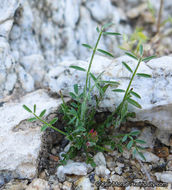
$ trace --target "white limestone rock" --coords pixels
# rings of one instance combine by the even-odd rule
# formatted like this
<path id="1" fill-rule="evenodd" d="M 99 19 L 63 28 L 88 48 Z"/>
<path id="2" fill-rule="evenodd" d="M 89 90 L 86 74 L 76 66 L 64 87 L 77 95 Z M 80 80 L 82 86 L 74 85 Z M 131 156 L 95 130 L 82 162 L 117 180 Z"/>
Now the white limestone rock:
<path id="1" fill-rule="evenodd" d="M 44 77 L 45 73 L 45 65 L 43 56 L 39 54 L 33 54 L 29 56 L 24 56 L 20 61 L 22 66 L 24 67 L 26 72 L 30 73 L 30 74 L 33 78 L 35 83 L 36 83 L 38 87 L 39 85 L 42 81 Z"/>
<path id="2" fill-rule="evenodd" d="M 37 178 L 33 180 L 26 189 L 27 190 L 49 190 L 50 189 L 50 185 L 49 187 L 48 181 L 46 181 L 42 179 Z"/>
<path id="3" fill-rule="evenodd" d="M 110 18 L 111 20 L 112 18 L 112 8 L 110 0 L 88 0 L 86 3 L 87 8 L 90 10 L 91 14 L 95 20 L 97 20 L 99 22 L 103 21 Z"/>
<path id="4" fill-rule="evenodd" d="M 32 178 L 36 175 L 37 167 L 37 161 L 40 149 L 41 149 L 41 138 L 42 134 L 40 131 L 41 124 L 39 122 L 31 123 L 24 121 L 33 116 L 25 111 L 22 106 L 24 104 L 32 108 L 34 104 L 37 104 L 37 113 L 40 113 L 43 109 L 47 109 L 46 115 L 54 112 L 58 108 L 61 103 L 60 99 L 51 98 L 45 90 L 39 90 L 22 97 L 19 101 L 9 103 L 5 103 L 0 109 L 0 142 L 0 171 L 4 170 L 9 171 L 14 173 L 14 177 L 25 178 Z"/>
<path id="5" fill-rule="evenodd" d="M 18 75 L 19 81 L 20 82 L 22 87 L 26 92 L 30 92 L 34 90 L 34 81 L 31 75 L 24 70 L 23 67 L 19 66 L 16 68 L 16 70 Z"/>
<path id="6" fill-rule="evenodd" d="M 155 134 L 156 138 L 162 142 L 160 143 L 166 144 L 164 145 L 170 146 L 170 139 L 171 133 L 170 135 L 169 131 L 165 131 L 160 129 L 156 129 Z"/>
<path id="7" fill-rule="evenodd" d="M 65 180 L 65 175 L 73 175 L 71 174 L 76 175 L 83 175 L 83 176 L 87 174 L 87 172 L 90 167 L 90 166 L 85 163 L 79 162 L 74 162 L 70 160 L 69 160 L 67 164 L 68 165 L 60 166 L 58 167 L 57 172 L 57 174 L 56 172 L 58 178 L 61 182 Z"/>
<path id="8" fill-rule="evenodd" d="M 104 156 L 102 152 L 98 152 L 94 157 L 93 159 L 96 165 L 99 166 L 99 165 L 106 166 L 106 161 Z"/>
<path id="9" fill-rule="evenodd" d="M 10 47 L 6 39 L 0 37 L 0 99 L 5 95 L 6 95 L 11 91 L 12 91 L 15 85 L 17 78 L 17 76 L 15 70 L 15 65 L 16 65 L 12 56 L 11 55 L 10 51 Z"/>
<path id="10" fill-rule="evenodd" d="M 0 74 L 0 97 L 10 94 L 17 86 L 25 92 L 48 85 L 45 77 L 44 79 L 44 74 L 63 60 L 74 60 L 78 58 L 84 59 L 89 56 L 89 51 L 80 45 L 84 43 L 94 44 L 98 34 L 95 29 L 98 24 L 103 24 L 112 20 L 116 25 L 112 27 L 112 31 L 120 32 L 131 33 L 131 28 L 127 22 L 120 24 L 121 21 L 127 21 L 125 14 L 120 8 L 118 8 L 111 4 L 110 0 L 90 1 L 85 2 L 80 0 L 77 1 L 73 0 L 68 1 L 50 0 L 42 0 L 42 2 L 25 0 L 1 0 L 0 5 L 1 9 L 0 14 L 0 36 L 10 48 L 4 48 L 0 54 Z M 116 49 L 119 39 L 115 38 L 108 38 L 106 37 L 101 39 L 100 47 L 107 50 L 108 46 L 114 54 L 120 54 L 121 50 Z M 9 86 L 9 79 L 12 75 L 8 76 L 9 73 L 14 73 L 13 82 Z M 19 65 L 15 68 L 13 65 L 7 70 L 7 62 L 9 63 Z M 20 65 L 23 65 L 22 74 L 18 75 L 18 69 Z M 27 79 L 23 80 L 23 74 Z M 0 38 L 0 49 L 2 46 Z M 34 64 L 39 62 L 39 66 Z"/>
<path id="11" fill-rule="evenodd" d="M 146 160 L 142 159 L 138 154 L 136 154 L 136 158 L 144 162 L 155 163 L 157 163 L 159 161 L 159 157 L 152 153 L 147 151 L 144 151 L 143 154 Z"/>
<path id="12" fill-rule="evenodd" d="M 101 165 L 100 165 L 96 167 L 95 170 L 96 175 L 100 176 L 101 177 L 106 177 L 110 174 L 110 170 L 105 167 L 107 166 Z"/>
<path id="13" fill-rule="evenodd" d="M 172 183 L 172 172 L 170 171 L 165 171 L 161 173 L 158 173 L 160 172 L 155 173 L 155 175 L 158 181 L 164 182 L 167 183 Z"/>
<path id="14" fill-rule="evenodd" d="M 155 138 L 153 132 L 151 131 L 151 127 L 147 126 L 149 127 L 145 127 L 141 132 L 138 138 L 139 139 L 140 139 L 146 142 L 145 144 L 142 144 L 142 147 L 149 148 L 147 147 L 152 148 L 154 147 Z"/>
<path id="15" fill-rule="evenodd" d="M 81 178 L 75 182 L 75 184 L 76 188 L 74 189 L 79 190 L 94 190 L 95 189 L 93 183 L 92 185 L 88 177 L 83 177 Z"/>
<path id="16" fill-rule="evenodd" d="M 146 63 L 142 62 L 138 70 L 138 72 L 150 74 L 153 76 L 149 79 L 147 78 L 135 77 L 132 86 L 135 92 L 141 95 L 141 100 L 138 100 L 132 97 L 142 105 L 142 109 L 140 110 L 132 106 L 128 106 L 130 111 L 136 111 L 136 120 L 148 120 L 157 127 L 162 130 L 170 131 L 172 128 L 171 113 L 172 115 L 172 97 L 170 92 L 172 91 L 172 78 L 170 73 L 172 72 L 172 56 L 165 56 L 160 58 L 154 59 Z M 88 62 L 80 61 L 68 61 L 60 63 L 57 67 L 52 69 L 47 75 L 47 81 L 52 91 L 59 92 L 59 90 L 62 90 L 63 94 L 68 96 L 70 91 L 73 91 L 73 85 L 77 83 L 80 85 L 80 89 L 82 89 L 85 83 L 85 75 L 83 75 L 83 72 L 77 71 L 68 67 L 71 65 L 77 65 L 87 69 L 88 65 Z M 138 62 L 127 56 L 122 56 L 118 58 L 113 60 L 97 55 L 94 60 L 92 65 L 91 72 L 97 76 L 103 71 L 102 80 L 110 80 L 120 82 L 119 88 L 126 89 L 127 85 L 131 76 L 130 72 L 123 66 L 122 61 L 125 61 L 133 70 Z M 123 93 L 115 93 L 111 90 L 116 87 L 107 89 L 107 91 L 104 100 L 101 102 L 100 107 L 103 110 L 115 110 L 116 106 L 119 104 L 123 97 Z"/>

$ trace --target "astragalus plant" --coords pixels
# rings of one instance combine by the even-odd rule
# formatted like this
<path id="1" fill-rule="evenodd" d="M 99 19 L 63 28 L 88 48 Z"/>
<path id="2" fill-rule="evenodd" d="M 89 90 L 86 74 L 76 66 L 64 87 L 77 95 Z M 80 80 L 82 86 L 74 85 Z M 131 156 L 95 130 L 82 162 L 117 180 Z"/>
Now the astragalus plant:
<path id="1" fill-rule="evenodd" d="M 133 100 L 131 96 L 135 96 L 138 98 L 142 98 L 131 88 L 132 82 L 136 74 L 141 77 L 150 77 L 146 74 L 136 72 L 141 62 L 152 58 L 154 57 L 142 58 L 143 52 L 143 48 L 141 44 L 140 49 L 140 57 L 136 57 L 136 56 L 130 53 L 125 53 L 138 61 L 136 69 L 133 72 L 130 67 L 124 62 L 123 63 L 129 72 L 133 73 L 130 81 L 128 86 L 126 90 L 120 89 L 116 89 L 120 82 L 114 81 L 105 81 L 101 79 L 103 72 L 96 76 L 91 72 L 91 68 L 93 63 L 94 57 L 97 52 L 101 53 L 112 58 L 115 58 L 112 54 L 106 51 L 99 48 L 98 46 L 102 36 L 120 36 L 119 33 L 105 31 L 113 24 L 109 23 L 101 27 L 102 28 L 97 27 L 98 37 L 96 42 L 94 46 L 86 44 L 81 44 L 93 52 L 90 59 L 89 65 L 87 69 L 85 69 L 76 65 L 74 66 L 70 66 L 70 68 L 83 72 L 86 76 L 85 84 L 83 89 L 81 91 L 78 84 L 74 84 L 73 88 L 73 92 L 70 92 L 71 101 L 67 103 L 64 100 L 62 92 L 60 92 L 61 97 L 63 102 L 61 106 L 61 111 L 66 124 L 64 127 L 64 131 L 60 130 L 52 125 L 59 119 L 55 118 L 48 123 L 42 118 L 47 110 L 43 110 L 38 116 L 36 113 L 36 105 L 34 105 L 33 111 L 25 105 L 23 105 L 24 109 L 29 112 L 33 114 L 34 117 L 29 119 L 29 121 L 33 121 L 37 120 L 41 121 L 43 125 L 41 129 L 43 131 L 49 127 L 60 133 L 66 137 L 70 142 L 70 148 L 68 152 L 63 155 L 64 160 L 61 160 L 62 164 L 66 162 L 66 160 L 74 158 L 78 153 L 83 152 L 86 157 L 86 162 L 92 164 L 90 165 L 95 166 L 95 164 L 93 161 L 93 156 L 96 151 L 111 151 L 115 148 L 117 148 L 121 151 L 123 150 L 123 146 L 127 146 L 127 148 L 135 147 L 133 152 L 135 155 L 137 151 L 143 158 L 143 156 L 139 151 L 140 146 L 136 145 L 144 142 L 135 138 L 139 133 L 139 131 L 135 131 L 128 134 L 124 134 L 118 135 L 114 137 L 108 132 L 110 126 L 114 126 L 114 129 L 119 126 L 121 123 L 126 121 L 128 117 L 132 115 L 132 114 L 128 112 L 128 103 L 129 103 L 137 107 L 141 108 L 140 104 Z M 124 97 L 122 102 L 120 103 L 115 112 L 108 116 L 102 124 L 98 124 L 95 119 L 95 115 L 100 104 L 109 86 L 113 87 L 115 92 L 124 92 Z M 97 103 L 93 103 L 93 91 L 97 88 L 99 94 L 94 96 L 94 100 Z M 114 139 L 114 138 L 118 138 L 116 145 Z M 128 143 L 128 138 L 130 140 Z M 104 146 L 109 145 L 111 146 Z"/>

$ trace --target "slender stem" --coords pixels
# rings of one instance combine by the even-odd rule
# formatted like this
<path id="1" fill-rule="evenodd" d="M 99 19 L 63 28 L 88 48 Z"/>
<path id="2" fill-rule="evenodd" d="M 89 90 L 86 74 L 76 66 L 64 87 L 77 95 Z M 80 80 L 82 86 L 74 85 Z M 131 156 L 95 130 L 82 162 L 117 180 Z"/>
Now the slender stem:
<path id="1" fill-rule="evenodd" d="M 95 54 L 99 43 L 100 39 L 102 35 L 103 30 L 101 30 L 99 34 L 99 36 L 95 46 L 93 50 L 93 51 L 89 64 L 88 71 L 87 69 L 86 81 L 84 89 L 84 100 L 82 105 L 84 105 L 85 107 L 88 98 L 87 93 L 88 82 L 91 68 Z M 81 108 L 81 120 L 84 120 L 84 118 L 86 110 L 84 107 L 82 110 Z"/>
<path id="2" fill-rule="evenodd" d="M 93 50 L 93 51 L 89 65 L 87 72 L 86 80 L 85 89 L 87 90 L 88 83 L 88 79 L 89 77 L 90 71 L 94 57 L 97 49 L 97 47 L 99 43 L 100 39 L 102 35 L 102 32 L 104 31 L 101 30 L 97 41 L 95 46 Z"/>
<path id="3" fill-rule="evenodd" d="M 139 66 L 142 60 L 142 58 L 140 58 L 134 72 L 130 80 L 126 91 L 125 90 L 125 94 L 122 101 L 122 105 L 123 105 L 126 99 L 131 86 L 133 80 L 137 72 Z"/>
<path id="4" fill-rule="evenodd" d="M 117 113 L 121 114 L 119 112 L 122 108 L 126 100 L 128 94 L 133 80 L 136 74 L 140 64 L 142 60 L 142 58 L 140 58 L 138 62 L 134 72 L 130 80 L 126 91 L 125 90 L 125 94 L 121 103 L 120 104 L 115 110 L 109 117 L 108 120 L 110 121 L 116 113 Z"/>
<path id="5" fill-rule="evenodd" d="M 34 113 L 32 112 L 33 115 L 40 121 L 51 128 L 64 135 L 67 136 L 67 134 L 59 129 L 58 129 L 54 127 L 50 124 L 46 122 L 39 117 Z"/>

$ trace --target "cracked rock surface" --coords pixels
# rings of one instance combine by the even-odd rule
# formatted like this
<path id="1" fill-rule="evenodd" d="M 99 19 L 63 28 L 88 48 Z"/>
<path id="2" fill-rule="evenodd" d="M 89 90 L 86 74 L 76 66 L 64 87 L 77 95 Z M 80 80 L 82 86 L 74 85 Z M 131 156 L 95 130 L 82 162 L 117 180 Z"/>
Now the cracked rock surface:
<path id="1" fill-rule="evenodd" d="M 37 122 L 31 123 L 25 121 L 32 116 L 22 108 L 23 104 L 29 105 L 30 109 L 36 102 L 37 106 L 37 111 L 38 113 L 45 109 L 47 110 L 47 115 L 54 112 L 58 107 L 61 103 L 61 100 L 52 98 L 48 95 L 47 91 L 43 90 L 39 90 L 25 96 L 19 100 L 15 102 L 9 103 L 4 104 L 0 109 L 0 132 L 1 130 L 0 137 L 0 172 L 4 173 L 6 171 L 10 171 L 12 176 L 18 178 L 26 178 L 30 179 L 36 176 L 37 170 L 37 161 L 41 147 L 41 138 L 43 133 L 40 132 L 41 123 Z"/>
<path id="2" fill-rule="evenodd" d="M 142 62 L 138 70 L 138 73 L 146 73 L 152 75 L 152 78 L 142 78 L 136 76 L 133 82 L 132 86 L 135 92 L 141 95 L 141 99 L 133 98 L 141 104 L 142 108 L 141 110 L 132 107 L 134 106 L 129 107 L 130 111 L 136 111 L 137 115 L 136 114 L 137 120 L 147 120 L 157 127 L 161 130 L 171 131 L 172 127 L 172 122 L 171 118 L 172 114 L 172 97 L 170 92 L 172 91 L 172 78 L 171 74 L 172 70 L 172 56 L 163 56 L 165 57 L 157 58 L 152 60 L 147 63 Z M 84 87 L 85 77 L 82 72 L 69 68 L 70 65 L 77 65 L 84 68 L 88 68 L 88 62 L 80 61 L 66 61 L 61 63 L 56 67 L 51 70 L 48 74 L 47 80 L 52 91 L 57 92 L 60 90 L 66 95 L 68 96 L 69 92 L 73 91 L 73 85 L 77 83 L 80 85 L 80 90 Z M 104 71 L 102 76 L 102 80 L 109 80 L 113 81 L 120 82 L 118 88 L 122 89 L 126 89 L 130 79 L 131 75 L 129 71 L 123 66 L 122 61 L 126 62 L 134 71 L 135 66 L 136 68 L 137 61 L 127 56 L 122 56 L 118 58 L 113 60 L 97 55 L 94 59 L 91 72 L 96 76 L 100 73 Z M 119 102 L 121 102 L 123 97 L 123 93 L 115 93 L 111 90 L 116 87 L 107 89 L 107 91 L 104 100 L 101 102 L 100 107 L 103 111 L 109 110 L 111 111 L 115 109 Z M 94 102 L 94 97 L 92 93 L 93 99 Z"/>

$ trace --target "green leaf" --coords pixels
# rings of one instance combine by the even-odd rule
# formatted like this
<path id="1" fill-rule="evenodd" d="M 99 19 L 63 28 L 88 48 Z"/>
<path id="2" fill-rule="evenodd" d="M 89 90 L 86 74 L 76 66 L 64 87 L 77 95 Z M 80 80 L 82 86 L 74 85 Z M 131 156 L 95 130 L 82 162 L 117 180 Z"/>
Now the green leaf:
<path id="1" fill-rule="evenodd" d="M 79 106 L 75 103 L 73 101 L 70 105 L 76 108 Z"/>
<path id="2" fill-rule="evenodd" d="M 120 83 L 119 82 L 111 81 L 101 81 L 99 82 L 104 83 L 112 85 L 119 85 Z"/>
<path id="3" fill-rule="evenodd" d="M 125 53 L 125 54 L 136 60 L 138 60 L 138 58 L 134 55 L 130 53 L 126 52 Z"/>
<path id="4" fill-rule="evenodd" d="M 133 144 L 133 140 L 129 141 L 129 143 L 127 144 L 127 148 L 128 150 L 131 149 L 131 148 Z"/>
<path id="5" fill-rule="evenodd" d="M 145 144 L 147 143 L 143 140 L 137 139 L 135 141 L 140 144 Z"/>
<path id="6" fill-rule="evenodd" d="M 122 139 L 122 142 L 125 142 L 127 140 L 128 136 L 129 135 L 125 135 Z"/>
<path id="7" fill-rule="evenodd" d="M 148 78 L 151 78 L 151 75 L 143 73 L 137 73 L 137 76 Z"/>
<path id="8" fill-rule="evenodd" d="M 46 111 L 46 109 L 45 109 L 40 113 L 39 117 L 43 117 Z"/>
<path id="9" fill-rule="evenodd" d="M 27 111 L 31 113 L 33 112 L 25 105 L 23 105 L 23 108 Z"/>
<path id="10" fill-rule="evenodd" d="M 122 93 L 126 91 L 122 89 L 115 89 L 111 91 L 115 92 L 119 92 Z"/>
<path id="11" fill-rule="evenodd" d="M 144 160 L 146 161 L 146 159 L 142 152 L 138 152 L 139 156 Z"/>
<path id="12" fill-rule="evenodd" d="M 135 130 L 129 133 L 131 134 L 129 135 L 136 136 L 141 133 L 140 132 L 139 130 Z"/>
<path id="13" fill-rule="evenodd" d="M 78 84 L 75 84 L 74 87 L 74 91 L 77 95 L 78 93 Z"/>
<path id="14" fill-rule="evenodd" d="M 141 109 L 142 108 L 140 104 L 134 100 L 130 98 L 127 99 L 128 102 L 136 107 Z"/>
<path id="15" fill-rule="evenodd" d="M 100 30 L 98 26 L 97 25 L 96 30 L 99 34 Z"/>
<path id="16" fill-rule="evenodd" d="M 145 150 L 145 147 L 139 146 L 137 144 L 137 149 L 140 150 Z"/>
<path id="17" fill-rule="evenodd" d="M 36 120 L 36 118 L 34 117 L 29 119 L 26 121 L 32 122 Z"/>
<path id="18" fill-rule="evenodd" d="M 78 66 L 71 66 L 69 67 L 80 71 L 87 71 L 83 68 Z"/>
<path id="19" fill-rule="evenodd" d="M 90 74 L 91 78 L 95 81 L 98 79 L 91 73 Z"/>
<path id="20" fill-rule="evenodd" d="M 134 112 L 128 112 L 126 116 L 127 117 L 136 118 L 136 113 Z"/>
<path id="21" fill-rule="evenodd" d="M 97 51 L 102 53 L 111 57 L 114 57 L 112 54 L 106 51 L 101 49 L 97 49 Z"/>
<path id="22" fill-rule="evenodd" d="M 36 111 L 36 104 L 34 104 L 34 114 Z"/>
<path id="23" fill-rule="evenodd" d="M 76 99 L 77 98 L 75 94 L 72 92 L 70 92 L 69 95 L 74 99 Z"/>
<path id="24" fill-rule="evenodd" d="M 87 130 L 83 127 L 78 127 L 77 129 L 72 132 L 74 133 L 83 132 Z"/>
<path id="25" fill-rule="evenodd" d="M 109 84 L 108 84 L 104 86 L 103 87 L 102 89 L 103 93 L 105 93 L 109 86 Z"/>
<path id="26" fill-rule="evenodd" d="M 120 33 L 110 32 L 103 32 L 104 35 L 111 35 L 115 36 L 118 35 L 122 35 Z"/>
<path id="27" fill-rule="evenodd" d="M 58 118 L 53 118 L 49 123 L 52 125 L 57 122 Z"/>
<path id="28" fill-rule="evenodd" d="M 126 119 L 126 116 L 128 112 L 128 103 L 125 101 L 121 109 L 121 122 Z"/>
<path id="29" fill-rule="evenodd" d="M 123 149 L 121 145 L 119 145 L 118 148 L 121 154 L 122 152 L 123 154 Z"/>
<path id="30" fill-rule="evenodd" d="M 41 132 L 45 131 L 49 126 L 47 125 L 43 125 L 41 128 Z"/>
<path id="31" fill-rule="evenodd" d="M 141 56 L 143 56 L 143 47 L 142 43 L 139 47 L 139 51 Z"/>
<path id="32" fill-rule="evenodd" d="M 154 55 L 152 56 L 150 56 L 143 59 L 142 61 L 147 62 L 157 57 Z"/>
<path id="33" fill-rule="evenodd" d="M 141 96 L 137 93 L 133 91 L 130 91 L 131 94 L 140 99 L 141 99 Z"/>
<path id="34" fill-rule="evenodd" d="M 76 117 L 73 117 L 67 124 L 69 125 L 73 123 L 75 121 Z"/>
<path id="35" fill-rule="evenodd" d="M 111 22 L 109 23 L 108 23 L 102 26 L 102 29 L 105 29 L 115 24 Z"/>
<path id="36" fill-rule="evenodd" d="M 97 167 L 96 166 L 95 162 L 93 161 L 90 162 L 90 163 L 93 168 Z"/>
<path id="37" fill-rule="evenodd" d="M 126 62 L 122 62 L 122 63 L 126 68 L 129 72 L 133 73 L 133 71 L 132 70 Z"/>
<path id="38" fill-rule="evenodd" d="M 93 49 L 94 48 L 87 44 L 83 44 L 81 45 L 89 49 Z"/>

